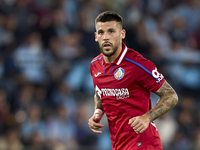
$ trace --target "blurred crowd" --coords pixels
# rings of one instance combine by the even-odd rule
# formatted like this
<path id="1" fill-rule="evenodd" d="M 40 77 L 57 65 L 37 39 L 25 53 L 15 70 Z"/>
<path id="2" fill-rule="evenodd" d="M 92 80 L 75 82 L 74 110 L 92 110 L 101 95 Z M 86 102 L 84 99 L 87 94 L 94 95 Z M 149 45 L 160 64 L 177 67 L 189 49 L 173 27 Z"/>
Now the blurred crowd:
<path id="1" fill-rule="evenodd" d="M 118 12 L 124 19 L 124 27 L 126 30 L 126 37 L 124 41 L 128 47 L 132 48 L 144 55 L 146 58 L 152 60 L 160 71 L 177 92 L 179 97 L 179 101 L 178 105 L 165 115 L 155 121 L 160 133 L 163 144 L 164 150 L 200 150 L 200 100 L 200 0 L 148 0 L 0 0 L 0 150 L 111 150 L 111 144 L 105 115 L 102 122 L 106 125 L 103 130 L 103 134 L 99 135 L 94 134 L 88 127 L 88 120 L 92 115 L 94 110 L 93 97 L 94 92 L 93 83 L 89 70 L 91 59 L 100 53 L 98 46 L 94 39 L 95 26 L 94 21 L 98 14 L 106 10 L 112 10 Z M 152 99 L 154 105 L 159 98 L 152 93 Z"/>

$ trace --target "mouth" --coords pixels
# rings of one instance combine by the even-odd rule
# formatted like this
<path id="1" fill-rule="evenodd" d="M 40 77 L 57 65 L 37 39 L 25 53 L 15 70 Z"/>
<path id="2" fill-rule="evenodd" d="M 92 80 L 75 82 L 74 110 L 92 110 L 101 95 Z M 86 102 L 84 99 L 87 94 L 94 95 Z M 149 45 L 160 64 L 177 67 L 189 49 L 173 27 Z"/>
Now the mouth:
<path id="1" fill-rule="evenodd" d="M 111 43 L 105 42 L 107 43 L 103 43 L 103 48 L 106 49 L 110 49 L 112 45 Z"/>

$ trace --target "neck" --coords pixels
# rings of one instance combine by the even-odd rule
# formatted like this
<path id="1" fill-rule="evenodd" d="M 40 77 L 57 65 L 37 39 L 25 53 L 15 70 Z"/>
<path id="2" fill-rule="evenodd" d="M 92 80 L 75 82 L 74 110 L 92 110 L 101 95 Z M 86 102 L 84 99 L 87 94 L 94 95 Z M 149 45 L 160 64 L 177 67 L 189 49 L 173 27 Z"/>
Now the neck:
<path id="1" fill-rule="evenodd" d="M 106 63 L 111 63 L 115 61 L 118 57 L 120 54 L 122 50 L 122 45 L 121 43 L 117 50 L 113 55 L 108 57 L 104 55 L 103 56 Z"/>

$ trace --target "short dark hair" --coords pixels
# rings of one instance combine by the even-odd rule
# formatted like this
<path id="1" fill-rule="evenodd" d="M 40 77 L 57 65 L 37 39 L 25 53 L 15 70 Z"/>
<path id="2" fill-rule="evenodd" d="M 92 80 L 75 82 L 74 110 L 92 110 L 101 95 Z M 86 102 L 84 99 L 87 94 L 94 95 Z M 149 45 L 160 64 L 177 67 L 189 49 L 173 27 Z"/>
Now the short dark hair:
<path id="1" fill-rule="evenodd" d="M 123 23 L 123 18 L 117 13 L 113 11 L 106 11 L 104 12 L 103 12 L 97 16 L 97 18 L 95 20 L 95 24 L 97 24 L 97 22 L 104 22 L 111 21 L 115 21 L 119 23 L 120 23 L 121 27 Z"/>

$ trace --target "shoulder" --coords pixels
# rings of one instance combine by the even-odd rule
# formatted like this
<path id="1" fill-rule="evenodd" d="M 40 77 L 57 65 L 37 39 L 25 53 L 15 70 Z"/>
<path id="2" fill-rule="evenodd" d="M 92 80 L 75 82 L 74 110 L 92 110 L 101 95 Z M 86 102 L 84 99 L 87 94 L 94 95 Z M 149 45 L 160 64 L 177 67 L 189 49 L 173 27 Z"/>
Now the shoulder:
<path id="1" fill-rule="evenodd" d="M 128 49 L 128 51 L 124 59 L 129 62 L 140 67 L 145 66 L 143 67 L 148 67 L 150 65 L 154 65 L 152 61 L 149 60 L 144 57 L 142 56 L 144 55 L 142 55 L 138 52 L 132 49 Z"/>
<path id="2" fill-rule="evenodd" d="M 127 54 L 124 59 L 131 64 L 140 70 L 142 69 L 144 71 L 150 74 L 156 67 L 154 63 L 150 60 L 149 60 L 144 57 L 138 52 L 132 49 L 129 49 L 127 53 Z"/>
<path id="3" fill-rule="evenodd" d="M 153 62 L 149 60 L 144 57 L 138 52 L 130 49 L 129 54 L 128 52 L 124 59 L 128 62 L 134 66 L 135 66 L 134 69 L 135 67 L 134 71 L 138 72 L 135 74 L 139 79 L 143 79 L 150 75 L 151 76 L 155 79 L 156 79 L 156 80 L 159 84 L 160 82 L 164 77 L 159 71 L 156 66 Z"/>
<path id="4" fill-rule="evenodd" d="M 91 63 L 90 64 L 90 70 L 92 70 L 99 67 L 102 63 L 103 56 L 102 52 L 101 54 L 92 59 Z"/>
<path id="5" fill-rule="evenodd" d="M 125 60 L 131 60 L 136 62 L 149 61 L 144 57 L 142 56 L 144 55 L 142 55 L 138 52 L 134 50 L 129 48 L 125 57 Z"/>
<path id="6" fill-rule="evenodd" d="M 92 59 L 91 64 L 96 63 L 98 63 L 102 58 L 103 60 L 103 54 L 101 52 L 101 54 Z"/>
<path id="7" fill-rule="evenodd" d="M 99 69 L 102 63 L 103 56 L 102 52 L 101 54 L 92 59 L 91 63 L 90 64 L 90 72 L 92 76 L 94 76 L 92 75 L 96 72 L 95 71 Z"/>

